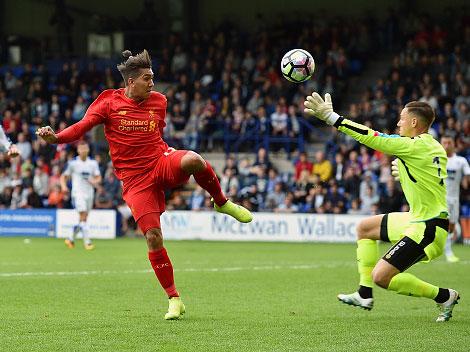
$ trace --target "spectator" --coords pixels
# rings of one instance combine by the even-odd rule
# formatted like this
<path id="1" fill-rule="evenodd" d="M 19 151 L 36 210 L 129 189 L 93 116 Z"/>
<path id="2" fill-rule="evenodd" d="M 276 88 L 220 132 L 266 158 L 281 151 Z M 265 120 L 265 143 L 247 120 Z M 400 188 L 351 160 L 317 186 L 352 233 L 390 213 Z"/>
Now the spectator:
<path id="1" fill-rule="evenodd" d="M 60 183 L 56 183 L 52 187 L 47 200 L 48 207 L 53 208 L 63 208 L 64 204 L 64 200 L 65 196 L 61 189 Z"/>
<path id="2" fill-rule="evenodd" d="M 256 170 L 261 168 L 265 170 L 265 171 L 270 169 L 272 168 L 272 164 L 268 157 L 267 152 L 265 148 L 259 148 L 257 154 L 256 160 L 253 165 L 252 172 L 255 173 L 258 171 Z"/>
<path id="3" fill-rule="evenodd" d="M 348 210 L 347 213 L 351 215 L 358 215 L 362 214 L 362 210 L 360 208 L 360 201 L 358 198 L 354 198 L 351 202 L 351 206 Z"/>
<path id="4" fill-rule="evenodd" d="M 31 185 L 27 187 L 26 192 L 26 203 L 23 208 L 42 208 L 43 206 L 42 202 L 41 197 L 37 194 L 32 185 Z"/>
<path id="5" fill-rule="evenodd" d="M 347 200 L 339 191 L 338 184 L 334 181 L 330 183 L 330 189 L 326 196 L 324 200 L 325 210 L 326 213 L 331 213 L 338 214 L 345 213 Z"/>
<path id="6" fill-rule="evenodd" d="M 17 147 L 20 152 L 21 157 L 23 160 L 32 158 L 31 157 L 32 152 L 32 148 L 31 144 L 26 138 L 24 133 L 19 133 L 17 137 L 18 140 L 16 144 Z"/>
<path id="7" fill-rule="evenodd" d="M 250 209 L 255 212 L 258 211 L 264 207 L 264 200 L 262 194 L 259 192 L 256 184 L 252 184 L 251 186 L 247 187 L 246 191 L 241 193 L 241 195 L 243 202 L 242 204 L 246 204 L 249 203 Z"/>
<path id="8" fill-rule="evenodd" d="M 41 168 L 37 168 L 34 170 L 33 187 L 35 192 L 42 198 L 47 198 L 47 197 L 49 190 L 48 185 L 49 181 L 49 177 Z"/>
<path id="9" fill-rule="evenodd" d="M 221 189 L 225 192 L 223 193 L 228 193 L 230 188 L 235 187 L 237 188 L 235 189 L 239 189 L 239 183 L 238 179 L 234 173 L 234 169 L 230 168 L 226 168 L 224 173 L 220 180 Z"/>
<path id="10" fill-rule="evenodd" d="M 377 194 L 378 185 L 376 181 L 374 180 L 373 173 L 370 171 L 366 171 L 364 174 L 364 179 L 361 181 L 359 189 L 359 194 L 361 201 L 368 193 L 368 187 L 372 187 L 373 192 L 373 196 Z"/>
<path id="11" fill-rule="evenodd" d="M 311 180 L 310 174 L 309 170 L 303 170 L 301 173 L 299 178 L 295 184 L 293 193 L 294 199 L 295 204 L 302 204 L 306 202 L 306 198 L 310 191 L 310 189 L 314 187 L 315 185 L 310 182 Z"/>
<path id="12" fill-rule="evenodd" d="M 196 187 L 192 193 L 189 202 L 189 208 L 192 210 L 201 210 L 203 207 L 205 195 L 205 191 L 198 185 L 196 185 Z"/>
<path id="13" fill-rule="evenodd" d="M 0 194 L 0 209 L 7 209 L 11 208 L 11 205 L 13 188 L 9 186 L 6 186 Z"/>
<path id="14" fill-rule="evenodd" d="M 334 179 L 341 185 L 343 180 L 343 176 L 345 171 L 345 166 L 344 157 L 342 153 L 336 153 L 335 157 L 335 161 L 333 167 L 333 171 Z"/>
<path id="15" fill-rule="evenodd" d="M 330 161 L 326 159 L 325 158 L 325 153 L 322 151 L 317 151 L 315 154 L 315 163 L 313 164 L 312 173 L 317 174 L 320 178 L 322 182 L 326 182 L 329 181 L 332 176 L 332 165 Z"/>
<path id="16" fill-rule="evenodd" d="M 361 198 L 361 213 L 364 214 L 372 214 L 372 207 L 373 205 L 378 203 L 379 199 L 378 195 L 374 192 L 374 188 L 370 185 L 368 185 L 367 184 L 365 193 Z"/>
<path id="17" fill-rule="evenodd" d="M 170 210 L 187 210 L 189 209 L 188 205 L 183 197 L 178 193 L 176 193 L 173 198 L 168 203 L 168 204 L 167 208 Z"/>
<path id="18" fill-rule="evenodd" d="M 286 136 L 288 133 L 287 126 L 288 128 L 288 116 L 282 109 L 281 105 L 277 103 L 275 112 L 272 113 L 270 117 L 272 130 L 272 134 L 276 136 Z"/>
<path id="19" fill-rule="evenodd" d="M 0 194 L 3 193 L 3 192 L 5 188 L 10 186 L 11 184 L 11 180 L 7 173 L 6 174 L 5 169 L 0 168 Z"/>
<path id="20" fill-rule="evenodd" d="M 313 165 L 307 158 L 307 153 L 302 151 L 299 155 L 299 159 L 298 160 L 295 164 L 295 180 L 298 181 L 300 177 L 300 175 L 303 170 L 307 170 L 309 175 L 312 171 L 313 173 Z"/>
<path id="21" fill-rule="evenodd" d="M 98 209 L 108 209 L 112 208 L 113 204 L 113 201 L 111 196 L 106 192 L 105 188 L 101 185 L 100 184 L 97 188 L 96 192 L 95 197 L 94 207 Z"/>
<path id="22" fill-rule="evenodd" d="M 397 187 L 395 182 L 392 178 L 387 181 L 385 190 L 379 200 L 379 209 L 381 213 L 399 212 L 401 208 L 403 201 L 403 195 Z"/>
<path id="23" fill-rule="evenodd" d="M 274 211 L 274 209 L 278 208 L 280 204 L 283 204 L 285 199 L 286 195 L 284 191 L 284 187 L 283 183 L 280 182 L 275 185 L 274 191 L 271 193 L 267 194 L 265 202 L 265 210 L 270 211 Z"/>
<path id="24" fill-rule="evenodd" d="M 298 211 L 298 206 L 293 202 L 294 200 L 294 195 L 290 192 L 288 192 L 284 200 L 284 202 L 274 209 L 274 212 L 279 213 L 294 213 Z"/>

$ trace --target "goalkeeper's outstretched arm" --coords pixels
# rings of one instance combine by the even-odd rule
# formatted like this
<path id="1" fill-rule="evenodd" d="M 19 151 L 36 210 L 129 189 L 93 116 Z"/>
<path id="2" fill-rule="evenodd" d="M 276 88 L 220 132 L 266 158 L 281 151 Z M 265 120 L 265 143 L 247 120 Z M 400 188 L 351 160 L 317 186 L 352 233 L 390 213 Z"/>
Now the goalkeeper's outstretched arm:
<path id="1" fill-rule="evenodd" d="M 412 138 L 408 137 L 402 137 L 398 135 L 388 135 L 371 129 L 361 124 L 348 120 L 340 116 L 334 125 L 338 130 L 352 137 L 361 143 L 371 148 L 382 152 L 391 155 L 401 156 L 411 154 L 414 142 Z"/>
<path id="2" fill-rule="evenodd" d="M 371 148 L 385 153 L 390 155 L 403 156 L 411 153 L 414 143 L 413 139 L 408 137 L 402 137 L 398 135 L 388 135 L 373 130 L 364 125 L 352 121 L 342 117 L 333 110 L 330 94 L 326 93 L 324 101 L 318 93 L 314 92 L 310 97 L 309 95 L 304 103 L 305 107 L 305 113 L 316 117 L 330 125 L 335 126 L 340 131 L 350 136 L 359 142 Z"/>

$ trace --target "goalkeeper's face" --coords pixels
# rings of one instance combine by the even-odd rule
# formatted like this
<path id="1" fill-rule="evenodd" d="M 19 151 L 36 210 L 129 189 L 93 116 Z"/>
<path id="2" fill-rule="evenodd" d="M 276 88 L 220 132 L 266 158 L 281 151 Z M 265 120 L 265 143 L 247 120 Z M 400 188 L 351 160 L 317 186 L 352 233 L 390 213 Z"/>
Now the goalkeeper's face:
<path id="1" fill-rule="evenodd" d="M 418 118 L 412 114 L 409 113 L 407 108 L 405 108 L 401 111 L 400 116 L 400 118 L 397 124 L 399 128 L 399 135 L 405 137 L 414 137 L 416 134 L 416 129 L 418 122 Z"/>

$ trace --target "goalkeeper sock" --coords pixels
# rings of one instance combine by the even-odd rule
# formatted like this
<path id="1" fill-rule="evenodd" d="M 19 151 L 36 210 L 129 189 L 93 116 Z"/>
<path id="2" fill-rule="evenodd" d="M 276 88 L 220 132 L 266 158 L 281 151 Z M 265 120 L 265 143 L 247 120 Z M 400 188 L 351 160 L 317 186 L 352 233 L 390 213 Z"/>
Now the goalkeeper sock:
<path id="1" fill-rule="evenodd" d="M 435 302 L 441 304 L 445 302 L 450 299 L 450 294 L 449 289 L 441 288 L 439 288 L 439 291 L 436 297 L 434 298 Z"/>
<path id="2" fill-rule="evenodd" d="M 198 184 L 208 192 L 212 197 L 217 206 L 222 206 L 228 201 L 222 190 L 218 179 L 212 167 L 208 161 L 204 161 L 206 162 L 206 168 L 203 170 L 193 174 L 194 178 Z"/>
<path id="3" fill-rule="evenodd" d="M 415 276 L 411 274 L 407 273 L 400 273 L 395 276 L 391 280 L 387 289 L 398 293 L 402 295 L 418 297 L 425 297 L 431 299 L 435 299 L 439 292 L 439 288 L 431 284 L 421 280 Z"/>
<path id="4" fill-rule="evenodd" d="M 357 241 L 357 260 L 358 270 L 360 277 L 360 286 L 370 288 L 370 290 L 361 289 L 362 293 L 371 297 L 362 297 L 365 298 L 372 298 L 372 290 L 373 284 L 372 275 L 372 271 L 377 262 L 378 258 L 378 245 L 377 241 L 369 239 L 361 239 Z"/>
<path id="5" fill-rule="evenodd" d="M 176 289 L 174 282 L 174 276 L 172 264 L 168 256 L 165 247 L 155 251 L 148 251 L 148 257 L 156 276 L 160 283 L 162 287 L 166 292 L 169 297 L 179 297 L 179 293 Z"/>

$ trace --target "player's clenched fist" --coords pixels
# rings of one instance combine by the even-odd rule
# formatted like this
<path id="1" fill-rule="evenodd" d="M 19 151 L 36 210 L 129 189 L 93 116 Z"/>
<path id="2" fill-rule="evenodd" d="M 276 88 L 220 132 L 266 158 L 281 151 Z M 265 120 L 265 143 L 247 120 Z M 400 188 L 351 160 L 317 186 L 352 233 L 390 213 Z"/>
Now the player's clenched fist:
<path id="1" fill-rule="evenodd" d="M 43 127 L 39 128 L 36 132 L 36 135 L 40 136 L 40 137 L 48 143 L 53 144 L 57 143 L 58 137 L 50 126 L 45 126 L 47 127 Z"/>
<path id="2" fill-rule="evenodd" d="M 7 154 L 9 154 L 7 155 L 11 157 L 15 157 L 19 155 L 20 155 L 20 153 L 16 145 L 15 144 L 11 144 L 9 148 Z"/>

